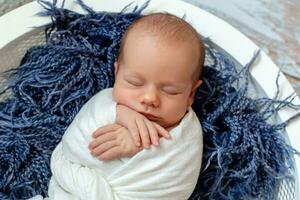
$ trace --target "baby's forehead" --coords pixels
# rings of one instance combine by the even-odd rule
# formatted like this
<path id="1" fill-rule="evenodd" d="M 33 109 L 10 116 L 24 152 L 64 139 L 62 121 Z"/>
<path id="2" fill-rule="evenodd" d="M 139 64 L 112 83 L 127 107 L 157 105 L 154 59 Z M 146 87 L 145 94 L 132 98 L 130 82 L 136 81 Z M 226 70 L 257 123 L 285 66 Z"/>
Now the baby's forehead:
<path id="1" fill-rule="evenodd" d="M 144 23 L 133 28 L 128 32 L 126 36 L 126 40 L 123 45 L 126 51 L 126 46 L 130 46 L 134 48 L 134 44 L 140 43 L 141 41 L 146 40 L 150 38 L 156 45 L 158 51 L 164 51 L 169 48 L 170 50 L 174 49 L 186 48 L 187 46 L 197 52 L 200 50 L 199 45 L 200 41 L 196 35 L 192 33 L 192 31 L 187 28 L 182 28 L 182 26 L 174 27 L 177 25 L 170 25 L 169 23 L 169 28 L 164 27 L 164 28 L 160 27 L 165 23 L 160 24 L 160 26 L 154 25 L 148 22 L 149 23 Z M 146 27 L 147 25 L 151 25 L 155 27 Z M 200 54 L 197 54 L 197 58 L 198 56 Z"/>
<path id="2" fill-rule="evenodd" d="M 155 14 L 148 15 L 141 18 L 135 22 L 129 27 L 124 36 L 126 38 L 128 35 L 133 34 L 152 35 L 160 38 L 163 40 L 170 40 L 177 41 L 193 39 L 193 40 L 198 39 L 198 34 L 194 28 L 188 23 L 182 19 L 170 14 L 164 13 L 153 13 Z"/>
<path id="3" fill-rule="evenodd" d="M 124 51 L 126 51 L 126 46 L 132 44 L 136 44 L 138 41 L 150 36 L 156 38 L 155 42 L 163 49 L 161 50 L 168 49 L 166 47 L 181 48 L 183 44 L 189 46 L 189 48 L 195 50 L 192 54 L 192 60 L 197 59 L 197 66 L 189 66 L 192 67 L 197 68 L 195 74 L 200 74 L 198 69 L 202 70 L 204 59 L 204 46 L 200 36 L 194 28 L 188 23 L 182 19 L 170 14 L 166 13 L 156 13 L 144 16 L 139 19 L 131 25 L 130 25 L 123 36 L 120 47 L 119 53 L 118 60 L 121 61 L 123 56 Z"/>

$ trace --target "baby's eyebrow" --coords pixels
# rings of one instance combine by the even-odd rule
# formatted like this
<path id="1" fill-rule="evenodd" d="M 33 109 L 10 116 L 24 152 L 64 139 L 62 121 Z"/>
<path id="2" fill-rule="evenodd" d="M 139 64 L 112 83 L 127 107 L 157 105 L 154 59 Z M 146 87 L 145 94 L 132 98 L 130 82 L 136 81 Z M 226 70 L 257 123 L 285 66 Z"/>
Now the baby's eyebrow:
<path id="1" fill-rule="evenodd" d="M 161 87 L 166 87 L 179 88 L 180 89 L 185 87 L 185 84 L 171 83 L 165 83 L 161 85 L 163 86 Z"/>
<path id="2" fill-rule="evenodd" d="M 134 72 L 127 73 L 129 72 L 125 73 L 124 72 L 124 76 L 130 78 L 135 78 L 142 79 L 142 77 L 136 73 Z"/>
<path id="3" fill-rule="evenodd" d="M 186 84 L 179 83 L 170 81 L 165 81 L 167 82 L 164 82 L 160 84 L 162 88 L 163 87 L 170 87 L 177 88 L 182 89 L 180 88 L 184 89 L 186 86 Z M 133 78 L 141 80 L 144 80 L 140 75 L 134 72 L 130 72 L 132 73 L 126 73 L 124 74 L 125 78 Z"/>

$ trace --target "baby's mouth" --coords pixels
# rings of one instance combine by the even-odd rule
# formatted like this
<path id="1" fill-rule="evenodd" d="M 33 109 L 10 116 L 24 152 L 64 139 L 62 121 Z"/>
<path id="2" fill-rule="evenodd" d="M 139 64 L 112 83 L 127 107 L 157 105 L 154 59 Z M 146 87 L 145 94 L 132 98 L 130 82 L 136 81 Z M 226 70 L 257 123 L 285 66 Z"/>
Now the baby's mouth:
<path id="1" fill-rule="evenodd" d="M 140 112 L 140 113 L 149 119 L 149 120 L 154 121 L 161 119 L 160 118 L 154 115 L 148 113 Z"/>

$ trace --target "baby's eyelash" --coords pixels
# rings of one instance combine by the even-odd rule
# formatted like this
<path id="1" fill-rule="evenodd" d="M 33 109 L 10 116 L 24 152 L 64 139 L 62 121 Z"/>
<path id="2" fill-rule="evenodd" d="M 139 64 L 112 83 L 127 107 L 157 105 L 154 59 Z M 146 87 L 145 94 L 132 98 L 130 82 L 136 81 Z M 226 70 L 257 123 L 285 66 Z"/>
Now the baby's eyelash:
<path id="1" fill-rule="evenodd" d="M 177 95 L 181 93 L 177 92 L 176 92 L 163 90 L 164 92 L 170 95 Z"/>
<path id="2" fill-rule="evenodd" d="M 137 86 L 142 86 L 144 84 L 135 82 L 128 80 L 125 81 L 132 85 Z"/>

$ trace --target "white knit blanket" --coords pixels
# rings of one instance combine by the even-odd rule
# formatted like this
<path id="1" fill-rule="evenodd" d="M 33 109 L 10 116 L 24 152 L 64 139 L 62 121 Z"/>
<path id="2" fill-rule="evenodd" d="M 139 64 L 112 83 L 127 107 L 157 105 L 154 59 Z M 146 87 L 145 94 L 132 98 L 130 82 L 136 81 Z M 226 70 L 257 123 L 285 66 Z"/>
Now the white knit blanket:
<path id="1" fill-rule="evenodd" d="M 51 170 L 53 174 L 49 186 L 48 195 L 51 200 L 138 200 L 185 200 L 191 195 L 197 182 L 201 164 L 203 143 L 201 126 L 194 111 L 190 107 L 188 112 L 177 127 L 171 130 L 172 140 L 160 139 L 160 147 L 153 147 L 143 150 L 131 158 L 123 158 L 107 162 L 102 162 L 91 156 L 87 146 L 92 140 L 92 133 L 98 128 L 107 124 L 114 123 L 116 115 L 116 104 L 113 100 L 112 93 L 112 87 L 101 91 L 91 98 L 82 108 L 66 131 L 61 141 L 54 151 L 51 158 Z M 31 199 L 38 199 L 42 196 L 37 197 Z"/>

